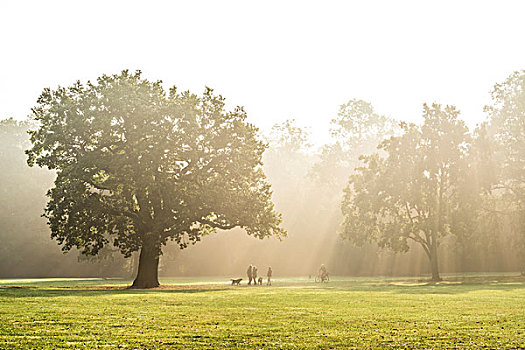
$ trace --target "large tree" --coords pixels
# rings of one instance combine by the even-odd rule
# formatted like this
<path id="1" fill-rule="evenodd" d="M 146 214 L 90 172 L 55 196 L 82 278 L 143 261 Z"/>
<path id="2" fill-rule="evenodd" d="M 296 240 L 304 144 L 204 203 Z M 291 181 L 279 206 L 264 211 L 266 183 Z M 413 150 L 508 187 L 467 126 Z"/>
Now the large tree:
<path id="1" fill-rule="evenodd" d="M 408 241 L 413 241 L 423 248 L 430 261 L 433 281 L 440 280 L 438 265 L 438 248 L 441 238 L 451 233 L 459 232 L 459 228 L 452 225 L 457 212 L 461 209 L 461 199 L 464 195 L 465 181 L 468 169 L 467 162 L 469 140 L 468 131 L 463 122 L 458 119 L 458 111 L 453 107 L 445 107 L 435 104 L 431 106 L 424 105 L 424 122 L 421 126 L 403 124 L 404 134 L 382 142 L 378 148 L 384 152 L 384 158 L 376 154 L 363 157 L 364 164 L 350 178 L 342 204 L 342 210 L 344 217 L 342 236 L 359 245 L 369 241 L 376 241 L 382 247 L 388 247 L 395 251 L 408 251 Z"/>
<path id="2" fill-rule="evenodd" d="M 492 176 L 487 179 L 489 186 L 485 185 L 487 196 L 483 206 L 484 215 L 497 225 L 499 231 L 506 229 L 511 233 L 514 245 L 520 247 L 521 270 L 525 273 L 525 225 L 525 70 L 513 72 L 503 83 L 496 84 L 492 93 L 492 104 L 485 109 L 489 117 L 487 128 L 488 132 L 485 138 L 488 145 L 484 149 L 483 155 L 489 156 L 490 172 Z"/>
<path id="3" fill-rule="evenodd" d="M 141 77 L 140 71 L 133 73 L 123 71 L 116 75 L 103 75 L 94 83 L 77 83 L 67 88 L 45 89 L 33 109 L 33 118 L 39 127 L 30 132 L 33 147 L 27 151 L 29 165 L 45 166 L 56 171 L 57 177 L 54 186 L 48 193 L 49 199 L 45 212 L 53 237 L 67 250 L 77 246 L 85 255 L 95 255 L 108 244 L 118 247 L 126 257 L 140 250 L 138 271 L 132 287 L 147 288 L 158 286 L 158 265 L 163 245 L 173 239 L 183 248 L 217 229 L 244 228 L 248 234 L 261 238 L 273 235 L 282 237 L 286 234 L 281 225 L 281 215 L 275 212 L 270 187 L 261 168 L 261 158 L 266 146 L 257 136 L 257 129 L 246 121 L 247 115 L 241 107 L 226 112 L 224 98 L 215 95 L 208 88 L 201 97 L 189 92 L 178 93 L 174 87 L 166 92 L 159 81 L 151 82 Z"/>
<path id="4" fill-rule="evenodd" d="M 497 187 L 504 190 L 513 204 L 515 210 L 521 211 L 525 211 L 525 88 L 525 71 L 517 71 L 508 77 L 506 81 L 500 84 L 496 84 L 492 93 L 493 103 L 485 108 L 489 115 L 489 119 L 491 135 L 495 141 L 494 154 L 495 161 L 500 171 L 499 174 Z"/>

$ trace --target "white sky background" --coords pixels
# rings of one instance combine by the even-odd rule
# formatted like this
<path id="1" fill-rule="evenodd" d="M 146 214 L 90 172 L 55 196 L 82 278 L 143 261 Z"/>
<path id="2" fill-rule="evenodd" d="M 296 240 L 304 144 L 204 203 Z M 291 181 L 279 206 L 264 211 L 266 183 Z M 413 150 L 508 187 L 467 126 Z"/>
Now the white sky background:
<path id="1" fill-rule="evenodd" d="M 461 110 L 463 119 L 472 127 L 485 118 L 482 107 L 490 102 L 490 92 L 494 84 L 502 81 L 515 70 L 525 69 L 525 1 L 317 1 L 243 1 L 145 1 L 138 3 L 127 1 L 0 1 L 0 118 L 13 117 L 21 119 L 28 115 L 43 87 L 68 86 L 77 80 L 94 80 L 103 73 L 112 74 L 124 69 L 141 69 L 149 80 L 163 79 L 167 86 L 176 85 L 200 94 L 208 85 L 227 98 L 229 105 L 244 105 L 251 121 L 264 130 L 289 118 L 295 118 L 300 125 L 309 127 L 315 142 L 326 142 L 330 120 L 336 116 L 339 105 L 352 98 L 364 99 L 372 103 L 378 112 L 407 121 L 421 121 L 422 102 L 454 104 Z"/>

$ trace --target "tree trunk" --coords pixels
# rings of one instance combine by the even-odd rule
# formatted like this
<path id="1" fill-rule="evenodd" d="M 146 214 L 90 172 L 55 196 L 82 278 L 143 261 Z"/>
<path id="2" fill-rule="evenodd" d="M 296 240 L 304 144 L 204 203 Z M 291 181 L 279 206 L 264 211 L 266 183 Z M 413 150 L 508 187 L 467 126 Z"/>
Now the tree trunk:
<path id="1" fill-rule="evenodd" d="M 431 233 L 430 258 L 432 277 L 432 282 L 438 282 L 442 280 L 439 275 L 438 262 L 438 242 L 438 234 L 442 228 L 443 211 L 442 209 L 445 178 L 445 170 L 442 168 L 440 168 L 440 174 L 438 191 L 436 207 L 435 220 L 435 226 Z"/>
<path id="2" fill-rule="evenodd" d="M 434 282 L 438 282 L 442 280 L 440 277 L 439 273 L 438 264 L 438 257 L 437 244 L 433 243 L 430 248 L 430 258 L 432 277 L 432 281 Z"/>
<path id="3" fill-rule="evenodd" d="M 138 268 L 137 275 L 135 279 L 131 288 L 143 289 L 150 288 L 154 288 L 159 286 L 158 275 L 159 255 L 159 251 L 154 242 L 145 242 L 142 247 L 140 252 Z"/>

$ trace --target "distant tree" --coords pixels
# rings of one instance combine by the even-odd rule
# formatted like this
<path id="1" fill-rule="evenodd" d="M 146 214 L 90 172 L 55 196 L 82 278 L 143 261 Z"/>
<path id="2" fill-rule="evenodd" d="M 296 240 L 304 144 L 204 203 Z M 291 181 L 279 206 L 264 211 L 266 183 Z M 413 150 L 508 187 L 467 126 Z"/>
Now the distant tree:
<path id="1" fill-rule="evenodd" d="M 489 198 L 485 201 L 484 214 L 492 217 L 492 222 L 499 224 L 500 231 L 505 226 L 513 233 L 516 240 L 514 245 L 520 247 L 521 268 L 525 273 L 525 138 L 525 70 L 513 72 L 502 84 L 496 84 L 492 93 L 492 105 L 484 107 L 489 117 L 487 129 L 490 136 L 485 138 L 486 142 L 491 147 L 484 147 L 483 155 L 490 154 L 491 176 L 487 182 L 491 185 L 488 189 Z"/>
<path id="2" fill-rule="evenodd" d="M 267 138 L 269 146 L 268 150 L 264 156 L 264 167 L 269 177 L 272 177 L 272 188 L 280 187 L 279 194 L 287 193 L 287 197 L 291 197 L 290 200 L 297 200 L 297 191 L 301 191 L 301 187 L 305 186 L 304 181 L 309 168 L 312 162 L 312 152 L 310 152 L 309 133 L 307 129 L 299 126 L 293 118 L 281 123 L 273 126 Z"/>
<path id="3" fill-rule="evenodd" d="M 76 83 L 69 88 L 45 89 L 33 109 L 33 118 L 39 128 L 30 132 L 33 147 L 27 151 L 29 164 L 54 169 L 57 173 L 55 185 L 48 193 L 49 199 L 45 212 L 53 237 L 67 250 L 77 246 L 85 255 L 95 255 L 107 244 L 115 246 L 127 257 L 140 249 L 138 272 L 132 287 L 147 288 L 158 286 L 158 266 L 163 244 L 174 239 L 182 248 L 217 229 L 244 228 L 248 234 L 261 238 L 273 235 L 283 237 L 286 233 L 281 227 L 281 216 L 274 211 L 270 187 L 261 168 L 261 158 L 266 146 L 257 138 L 257 129 L 246 121 L 246 113 L 239 107 L 229 113 L 224 110 L 224 98 L 213 95 L 211 88 L 206 90 L 202 97 L 187 92 L 177 93 L 174 87 L 167 94 L 159 82 L 151 82 L 141 77 L 140 71 L 133 73 L 123 71 L 117 75 L 99 77 L 96 83 Z"/>
<path id="4" fill-rule="evenodd" d="M 269 147 L 264 156 L 264 169 L 270 181 L 275 192 L 274 200 L 283 214 L 285 218 L 298 210 L 298 206 L 303 207 L 306 203 L 306 198 L 310 192 L 311 188 L 311 184 L 307 177 L 308 171 L 312 164 L 314 158 L 310 148 L 309 137 L 309 133 L 307 129 L 299 126 L 293 118 L 273 126 L 268 136 Z"/>
<path id="5" fill-rule="evenodd" d="M 422 126 L 402 124 L 404 131 L 403 135 L 383 141 L 378 148 L 387 156 L 382 157 L 377 154 L 362 157 L 364 163 L 349 180 L 342 203 L 342 210 L 344 217 L 342 228 L 342 236 L 358 245 L 368 242 L 377 242 L 380 247 L 387 247 L 395 251 L 405 252 L 409 249 L 408 240 L 414 241 L 423 248 L 430 262 L 433 281 L 440 280 L 438 264 L 438 248 L 441 238 L 451 233 L 457 233 L 459 228 L 452 225 L 452 218 L 458 209 L 466 179 L 468 149 L 470 142 L 467 128 L 458 117 L 459 112 L 451 105 L 444 108 L 434 103 L 431 107 L 424 105 L 424 122 Z"/>
<path id="6" fill-rule="evenodd" d="M 334 143 L 325 145 L 321 150 L 320 159 L 312 168 L 311 174 L 320 184 L 324 184 L 339 195 L 347 180 L 349 175 L 359 163 L 359 156 L 374 153 L 379 143 L 386 138 L 399 132 L 398 123 L 394 119 L 378 114 L 370 103 L 362 100 L 352 99 L 340 106 L 337 117 L 332 119 L 330 132 L 335 141 Z"/>
<path id="7" fill-rule="evenodd" d="M 39 233 L 45 228 L 39 220 L 39 215 L 44 204 L 43 200 L 45 192 L 52 180 L 52 175 L 40 169 L 30 169 L 25 162 L 24 149 L 30 145 L 27 133 L 29 123 L 11 119 L 0 120 L 0 163 L 2 167 L 0 174 L 0 241 L 0 276 L 15 276 L 24 272 L 24 268 L 28 263 L 28 255 L 39 255 L 41 246 Z"/>
<path id="8" fill-rule="evenodd" d="M 351 150 L 353 154 L 360 155 L 367 154 L 374 151 L 377 145 L 385 138 L 394 134 L 398 129 L 398 122 L 391 118 L 378 114 L 370 103 L 362 100 L 353 99 L 340 106 L 337 118 L 332 119 L 332 124 L 331 133 L 343 146 L 346 150 Z"/>
<path id="9" fill-rule="evenodd" d="M 295 119 L 289 119 L 284 122 L 279 124 L 275 124 L 272 128 L 269 137 L 269 141 L 270 147 L 290 152 L 304 151 L 310 147 L 309 138 L 309 132 L 304 128 L 298 126 Z"/>
<path id="10" fill-rule="evenodd" d="M 496 142 L 494 152 L 501 154 L 496 156 L 496 160 L 499 164 L 501 170 L 497 187 L 505 189 L 511 200 L 514 204 L 516 210 L 525 210 L 525 90 L 525 70 L 516 72 L 509 76 L 505 82 L 501 84 L 496 84 L 492 94 L 493 104 L 485 108 L 489 115 L 489 121 L 493 137 Z"/>
<path id="11" fill-rule="evenodd" d="M 0 173 L 0 243 L 0 277 L 20 277 L 29 276 L 33 277 L 66 276 L 91 276 L 95 273 L 105 276 L 125 275 L 128 262 L 116 252 L 115 256 L 105 253 L 102 259 L 89 259 L 90 263 L 86 263 L 82 255 L 77 253 L 64 255 L 56 245 L 49 238 L 49 228 L 41 217 L 42 211 L 46 203 L 46 193 L 53 183 L 55 173 L 39 168 L 30 168 L 27 164 L 27 157 L 24 152 L 31 144 L 27 131 L 32 127 L 31 123 L 12 119 L 0 120 L 0 163 L 3 167 Z"/>

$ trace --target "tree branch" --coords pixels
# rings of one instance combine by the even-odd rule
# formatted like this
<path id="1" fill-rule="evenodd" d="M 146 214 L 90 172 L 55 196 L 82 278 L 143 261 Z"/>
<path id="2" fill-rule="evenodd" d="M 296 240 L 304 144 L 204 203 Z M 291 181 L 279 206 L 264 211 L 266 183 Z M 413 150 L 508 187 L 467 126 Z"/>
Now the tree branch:
<path id="1" fill-rule="evenodd" d="M 408 202 L 406 202 L 405 205 L 407 212 L 407 214 L 411 223 L 414 224 L 414 223 L 413 219 L 411 215 L 411 211 L 409 207 Z"/>
<path id="2" fill-rule="evenodd" d="M 93 183 L 91 180 L 83 178 L 82 181 L 83 181 L 90 185 L 96 189 L 103 191 L 105 190 L 110 191 L 112 191 L 112 189 L 108 187 L 103 186 L 98 184 Z"/>
<path id="3" fill-rule="evenodd" d="M 202 218 L 198 220 L 199 222 L 210 226 L 214 228 L 222 229 L 223 230 L 227 230 L 232 229 L 240 225 L 238 224 L 224 224 L 216 223 L 212 221 Z"/>
<path id="4" fill-rule="evenodd" d="M 502 210 L 490 209 L 482 207 L 482 210 L 493 213 L 497 214 L 506 215 L 514 215 L 518 212 L 520 212 L 520 210 Z"/>
<path id="5" fill-rule="evenodd" d="M 110 214 L 112 214 L 118 216 L 125 216 L 133 220 L 140 220 L 140 218 L 138 214 L 137 213 L 125 210 L 118 210 L 111 208 L 106 208 Z"/>
<path id="6" fill-rule="evenodd" d="M 407 238 L 411 239 L 416 242 L 420 244 L 423 248 L 428 257 L 430 257 L 430 252 L 428 246 L 428 242 L 426 242 L 423 238 L 418 235 L 412 236 L 408 235 Z"/>

